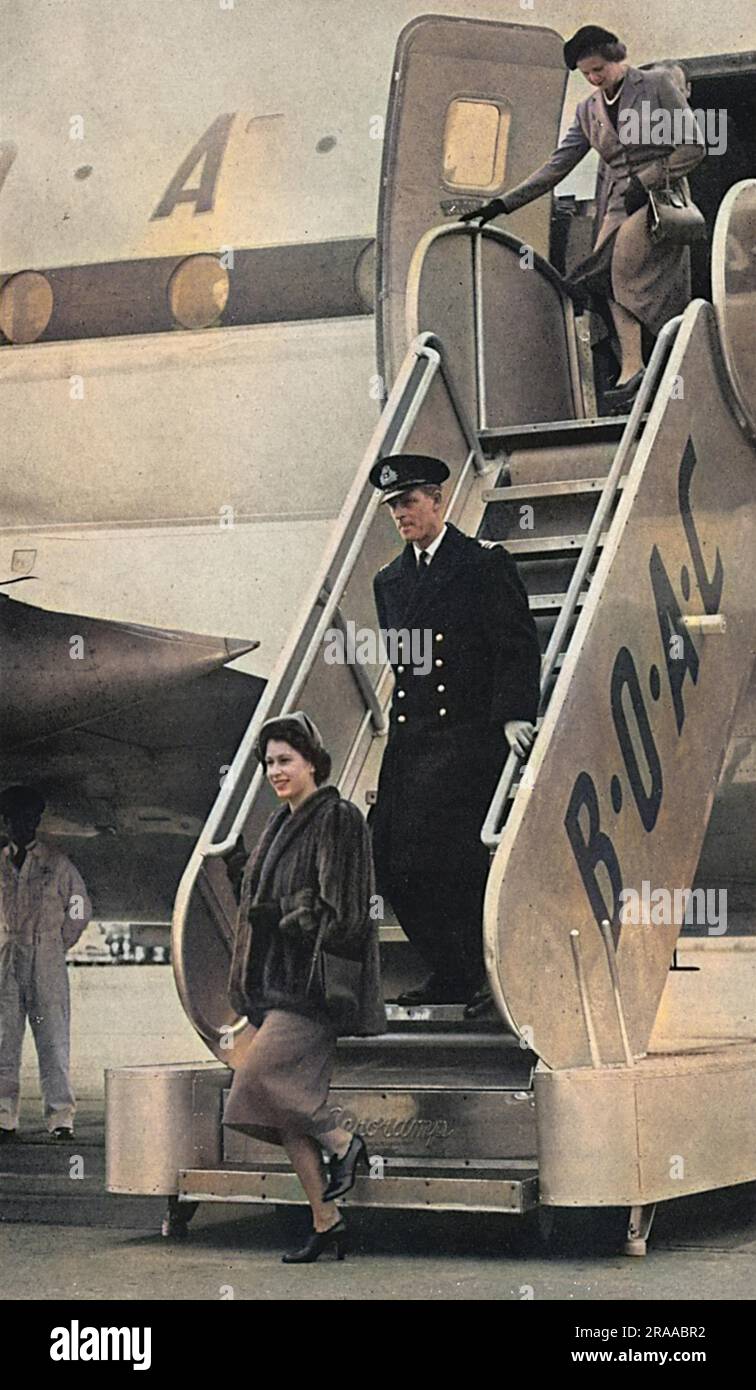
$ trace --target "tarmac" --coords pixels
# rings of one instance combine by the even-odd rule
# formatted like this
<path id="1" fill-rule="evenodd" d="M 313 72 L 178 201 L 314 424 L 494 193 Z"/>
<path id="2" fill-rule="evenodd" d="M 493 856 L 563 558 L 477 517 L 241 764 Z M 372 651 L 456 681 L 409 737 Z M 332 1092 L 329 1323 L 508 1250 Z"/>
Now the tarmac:
<path id="1" fill-rule="evenodd" d="M 535 1213 L 527 1218 L 417 1212 L 348 1212 L 350 1248 L 343 1264 L 325 1256 L 316 1266 L 282 1266 L 281 1251 L 297 1246 L 308 1229 L 307 1211 L 206 1204 L 198 1210 L 185 1241 L 164 1240 L 159 1231 L 164 1199 L 115 1197 L 105 1192 L 102 1108 L 93 1105 L 79 1112 L 75 1144 L 55 1146 L 40 1127 L 35 1105 L 23 1111 L 23 1143 L 4 1146 L 0 1157 L 0 1296 L 6 1300 L 305 1300 L 426 1301 L 449 1300 L 685 1301 L 752 1300 L 756 1294 L 756 1184 L 669 1202 L 659 1208 L 645 1259 L 620 1254 L 626 1213 L 567 1213 L 546 1242 Z"/>
<path id="2" fill-rule="evenodd" d="M 709 1213 L 701 1203 L 699 1228 L 660 1217 L 648 1256 L 637 1260 L 619 1254 L 582 1256 L 534 1253 L 522 1232 L 511 1231 L 505 1220 L 399 1213 L 376 1221 L 373 1214 L 349 1215 L 354 1247 L 342 1264 L 325 1258 L 313 1266 L 286 1267 L 280 1263 L 281 1250 L 297 1244 L 294 1226 L 303 1234 L 306 1220 L 301 1212 L 286 1236 L 288 1223 L 269 1210 L 238 1214 L 240 1209 L 197 1213 L 189 1239 L 178 1244 L 164 1240 L 154 1229 L 141 1231 L 16 1223 L 0 1227 L 0 1294 L 4 1300 L 318 1300 L 415 1301 L 458 1300 L 679 1301 L 752 1300 L 756 1291 L 756 1204 L 751 1190 L 748 1213 L 737 1202 L 709 1199 Z"/>

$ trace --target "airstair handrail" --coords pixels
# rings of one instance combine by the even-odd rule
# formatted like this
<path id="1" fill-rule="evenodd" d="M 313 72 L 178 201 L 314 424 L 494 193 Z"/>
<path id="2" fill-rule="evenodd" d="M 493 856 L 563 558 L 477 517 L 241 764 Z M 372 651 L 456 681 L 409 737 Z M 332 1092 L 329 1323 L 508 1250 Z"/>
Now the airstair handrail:
<path id="1" fill-rule="evenodd" d="M 480 226 L 459 222 L 441 224 L 429 229 L 419 240 L 413 253 L 408 272 L 405 306 L 407 340 L 412 341 L 423 331 L 419 319 L 419 295 L 424 262 L 432 246 L 440 239 L 464 235 L 473 238 L 473 270 L 474 284 L 473 307 L 475 330 L 475 368 L 479 418 L 477 422 L 479 429 L 488 428 L 486 389 L 484 336 L 482 331 L 483 315 L 483 273 L 482 245 L 484 240 L 492 241 L 507 248 L 520 257 L 524 251 L 532 258 L 532 265 L 560 295 L 564 310 L 567 350 L 573 401 L 577 418 L 582 417 L 585 413 L 573 301 L 564 279 L 554 266 L 531 246 L 503 228 L 489 224 Z"/>
<path id="2" fill-rule="evenodd" d="M 453 515 L 471 474 L 484 475 L 490 468 L 449 371 L 442 342 L 430 331 L 412 341 L 331 534 L 322 560 L 187 863 L 176 892 L 172 924 L 172 958 L 177 991 L 190 1022 L 213 1050 L 226 1048 L 225 1030 L 210 1022 L 192 996 L 184 952 L 190 904 L 204 865 L 233 849 L 248 819 L 263 779 L 263 768 L 252 760 L 261 725 L 271 717 L 296 709 L 328 628 L 340 619 L 340 603 L 379 505 L 379 497 L 368 478 L 375 462 L 403 450 L 434 381 L 440 379 L 467 451 L 447 511 Z M 386 685 L 387 666 L 383 668 L 373 691 L 365 672 L 356 681 L 365 709 L 360 732 L 371 724 L 377 733 L 386 731 L 381 694 Z M 234 1038 L 246 1028 L 245 1020 L 238 1020 L 229 1029 Z M 211 880 L 200 889 L 214 895 Z"/>
<path id="3" fill-rule="evenodd" d="M 244 735 L 198 839 L 178 889 L 174 911 L 174 931 L 182 927 L 198 867 L 204 858 L 221 856 L 234 846 L 250 811 L 262 775 L 258 766 L 235 814 L 229 832 L 218 841 L 215 837 L 234 799 L 254 748 L 261 727 L 274 707 L 277 714 L 296 708 L 299 694 L 321 646 L 323 635 L 334 620 L 341 597 L 352 573 L 379 501 L 373 491 L 365 501 L 369 471 L 377 460 L 402 450 L 433 380 L 440 373 L 469 451 L 467 462 L 480 474 L 487 469 L 477 436 L 445 366 L 443 344 L 430 332 L 418 336 L 411 344 L 339 516 L 322 563 Z M 351 540 L 334 576 L 332 571 L 350 527 L 355 529 Z M 303 631 L 312 630 L 303 655 L 292 671 Z M 367 707 L 374 717 L 379 709 L 360 686 Z"/>
<path id="4" fill-rule="evenodd" d="M 668 322 L 660 332 L 600 497 L 542 662 L 541 679 L 541 706 L 552 677 L 570 624 L 577 610 L 578 602 L 602 536 L 612 512 L 619 484 L 624 473 L 643 418 L 649 407 L 667 362 L 669 351 L 682 322 L 682 315 Z M 514 752 L 510 752 L 490 805 L 481 833 L 482 842 L 491 850 L 501 842 L 503 832 L 497 829 L 502 812 L 523 760 Z"/>
<path id="5" fill-rule="evenodd" d="M 221 1035 L 196 1009 L 190 994 L 182 949 L 192 895 L 205 860 L 222 856 L 234 847 L 249 816 L 264 775 L 261 765 L 256 765 L 226 833 L 216 838 L 244 784 L 262 723 L 272 715 L 295 709 L 328 627 L 337 620 L 339 605 L 380 501 L 369 481 L 370 470 L 377 461 L 402 451 L 434 380 L 440 375 L 468 451 L 449 507 L 452 512 L 470 470 L 483 475 L 488 467 L 478 439 L 445 364 L 443 344 L 430 332 L 418 336 L 411 344 L 332 532 L 323 560 L 247 728 L 182 875 L 175 898 L 172 927 L 172 955 L 177 991 L 189 1019 L 212 1047 Z M 382 733 L 383 712 L 376 693 L 357 683 L 366 708 L 366 717 Z"/>

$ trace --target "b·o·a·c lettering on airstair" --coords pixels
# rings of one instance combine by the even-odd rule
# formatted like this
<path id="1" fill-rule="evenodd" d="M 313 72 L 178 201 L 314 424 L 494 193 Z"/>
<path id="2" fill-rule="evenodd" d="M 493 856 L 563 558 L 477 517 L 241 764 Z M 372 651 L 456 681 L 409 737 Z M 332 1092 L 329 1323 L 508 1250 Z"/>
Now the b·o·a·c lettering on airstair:
<path id="1" fill-rule="evenodd" d="M 609 695 L 612 719 L 635 810 L 646 833 L 651 834 L 656 826 L 664 794 L 664 770 L 635 659 L 628 645 L 620 646 L 613 665 Z M 593 777 L 584 768 L 575 779 L 564 822 L 576 863 L 596 922 L 611 921 L 617 941 L 621 927 L 622 869 L 614 843 L 602 825 L 599 793 Z M 658 544 L 651 545 L 648 568 L 668 686 L 673 706 L 678 739 L 683 735 L 686 718 L 686 681 L 696 687 L 703 657 L 694 644 Z M 698 460 L 692 438 L 688 439 L 679 468 L 677 493 L 679 512 L 693 569 L 707 616 L 718 613 L 724 586 L 724 567 L 718 547 L 711 576 L 708 572 L 691 504 L 691 481 Z M 659 666 L 652 665 L 647 676 L 652 703 L 656 704 L 662 698 L 663 685 Z M 609 797 L 616 816 L 623 810 L 623 788 L 619 775 L 612 776 Z M 680 575 L 681 598 L 688 603 L 692 590 L 690 569 L 683 564 Z M 609 880 L 613 902 L 607 904 L 597 871 L 601 866 Z M 637 754 L 642 749 L 644 769 Z"/>

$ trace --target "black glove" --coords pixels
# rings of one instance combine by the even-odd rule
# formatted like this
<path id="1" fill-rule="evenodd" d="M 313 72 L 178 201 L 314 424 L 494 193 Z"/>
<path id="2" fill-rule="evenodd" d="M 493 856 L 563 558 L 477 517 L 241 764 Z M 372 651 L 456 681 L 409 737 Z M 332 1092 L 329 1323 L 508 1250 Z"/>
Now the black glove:
<path id="1" fill-rule="evenodd" d="M 239 836 L 234 846 L 222 856 L 233 891 L 237 901 L 239 901 L 241 884 L 248 857 L 245 847 L 243 837 Z"/>
<path id="2" fill-rule="evenodd" d="M 626 212 L 629 216 L 644 207 L 648 201 L 648 191 L 637 176 L 633 174 L 624 194 L 624 203 Z"/>
<path id="3" fill-rule="evenodd" d="M 481 227 L 491 220 L 507 212 L 507 207 L 504 200 L 497 198 L 480 208 L 463 214 L 458 220 L 464 223 L 471 223 L 479 220 Z"/>
<path id="4" fill-rule="evenodd" d="M 324 905 L 314 890 L 306 888 L 284 897 L 280 900 L 280 912 L 279 929 L 284 935 L 288 934 L 295 937 L 314 938 L 318 931 Z"/>

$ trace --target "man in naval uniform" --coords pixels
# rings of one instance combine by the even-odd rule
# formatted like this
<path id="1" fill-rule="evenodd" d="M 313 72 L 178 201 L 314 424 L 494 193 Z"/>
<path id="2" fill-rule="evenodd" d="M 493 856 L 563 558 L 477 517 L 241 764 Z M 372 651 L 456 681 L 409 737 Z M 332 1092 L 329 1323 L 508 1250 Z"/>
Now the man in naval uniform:
<path id="1" fill-rule="evenodd" d="M 406 548 L 374 578 L 374 594 L 381 630 L 412 633 L 416 640 L 402 652 L 388 644 L 396 682 L 372 828 L 379 890 L 387 896 L 406 935 L 433 972 L 421 988 L 400 996 L 397 1002 L 411 1004 L 471 1001 L 485 984 L 481 916 L 490 856 L 479 834 L 510 747 L 524 754 L 533 742 L 539 697 L 540 655 L 536 629 L 514 561 L 503 548 L 483 545 L 444 521 L 443 485 L 450 473 L 444 461 L 421 455 L 397 455 L 376 463 L 369 478 L 389 507 Z M 430 644 L 431 662 L 413 666 L 411 653 L 423 650 L 422 641 Z"/>

